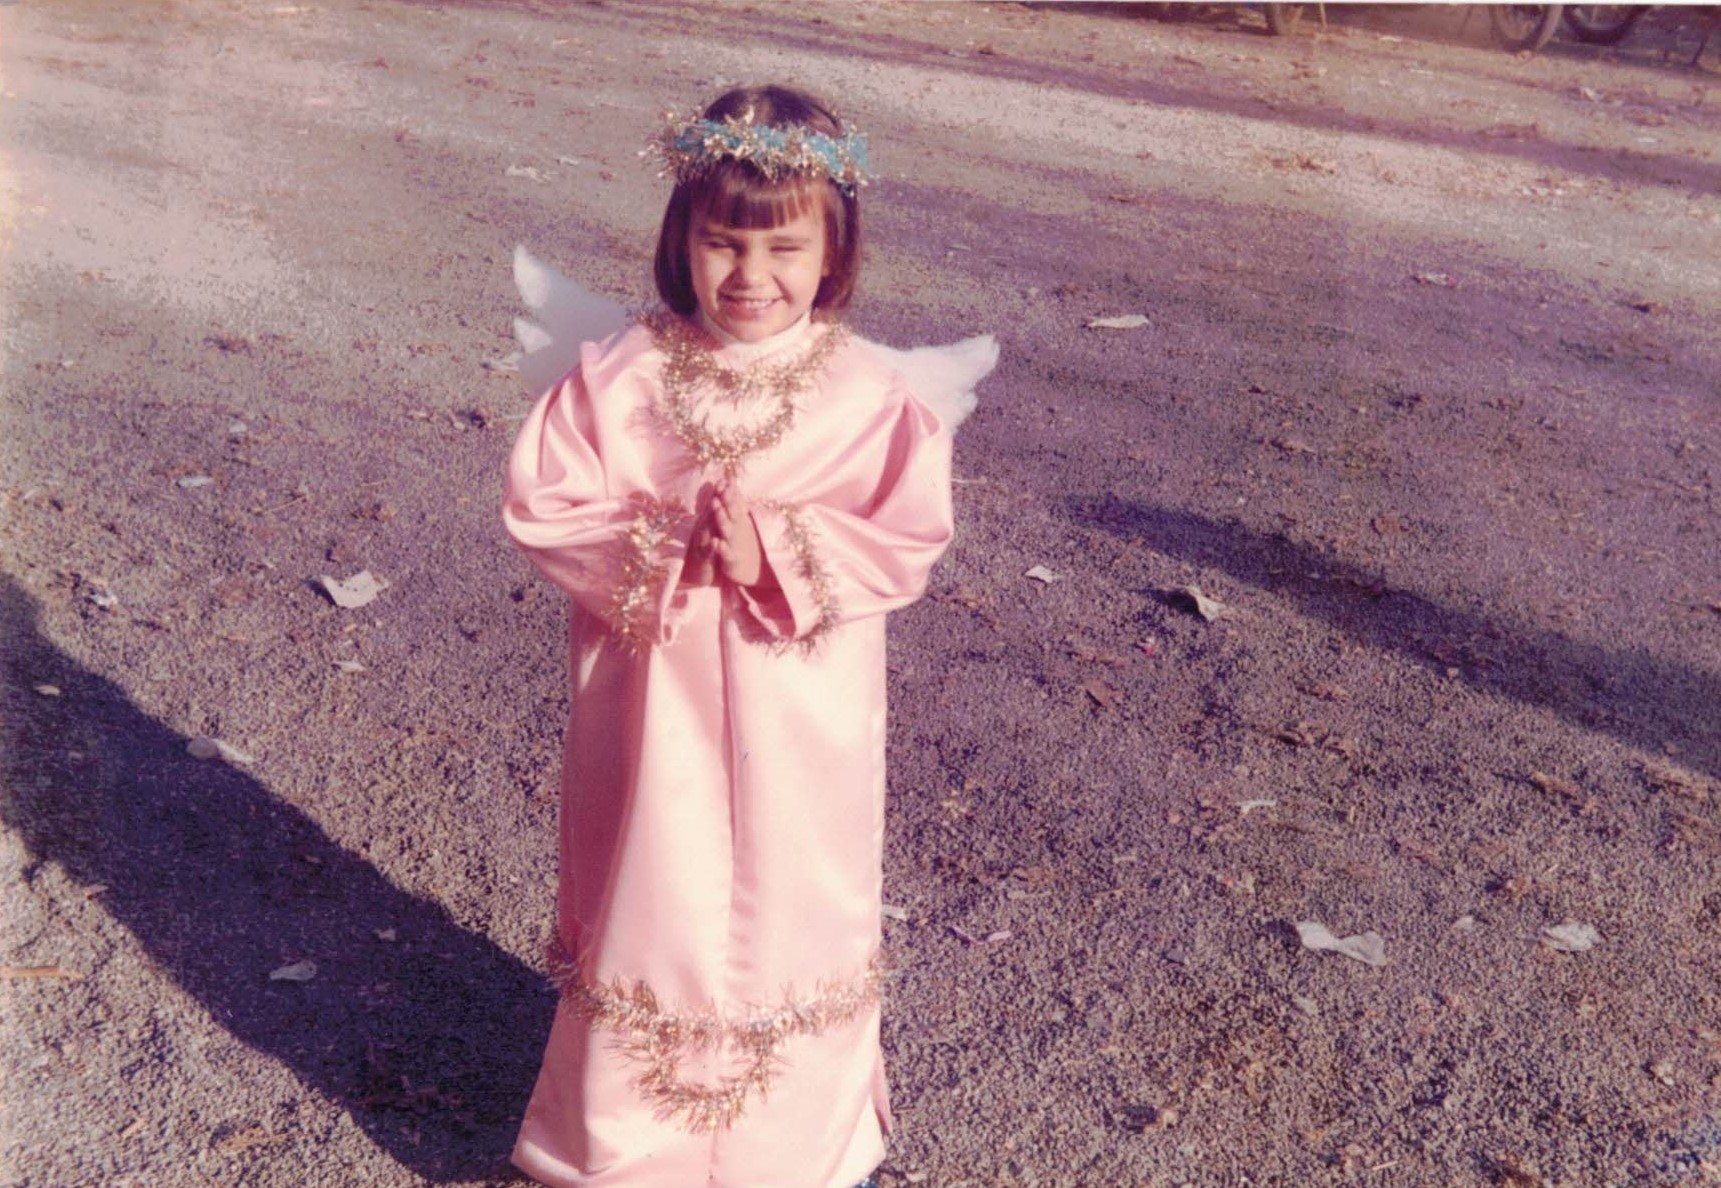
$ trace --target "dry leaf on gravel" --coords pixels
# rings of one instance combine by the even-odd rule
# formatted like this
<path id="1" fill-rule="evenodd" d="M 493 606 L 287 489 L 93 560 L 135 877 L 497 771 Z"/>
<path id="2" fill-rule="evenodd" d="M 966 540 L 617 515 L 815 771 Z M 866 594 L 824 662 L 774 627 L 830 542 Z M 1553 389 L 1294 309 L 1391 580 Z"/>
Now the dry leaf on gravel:
<path id="1" fill-rule="evenodd" d="M 1085 323 L 1087 328 L 1096 329 L 1127 330 L 1141 328 L 1150 324 L 1150 319 L 1141 313 L 1110 317 L 1092 318 Z"/>
<path id="2" fill-rule="evenodd" d="M 1561 925 L 1544 927 L 1541 932 L 1541 943 L 1557 951 L 1576 953 L 1588 951 L 1603 939 L 1596 929 L 1588 924 L 1569 921 Z"/>
<path id="3" fill-rule="evenodd" d="M 1325 925 L 1315 921 L 1305 921 L 1295 924 L 1301 942 L 1305 948 L 1315 951 L 1335 952 L 1372 966 L 1382 966 L 1387 963 L 1383 938 L 1372 930 L 1361 934 L 1343 938 L 1336 937 Z"/>
<path id="4" fill-rule="evenodd" d="M 195 489 L 212 484 L 215 480 L 209 475 L 198 474 L 183 476 L 176 480 L 176 485 L 182 489 Z"/>
<path id="5" fill-rule="evenodd" d="M 1210 622 L 1220 619 L 1231 613 L 1231 608 L 1203 592 L 1197 585 L 1174 588 L 1169 592 L 1173 601 L 1187 609 L 1192 609 L 1203 619 Z"/>
<path id="6" fill-rule="evenodd" d="M 319 578 L 319 582 L 336 606 L 345 609 L 357 609 L 369 604 L 388 584 L 367 570 L 363 570 L 349 578 L 339 579 L 324 575 Z"/>
<path id="7" fill-rule="evenodd" d="M 1277 799 L 1265 798 L 1241 801 L 1237 806 L 1243 816 L 1254 810 L 1278 807 Z"/>
<path id="8" fill-rule="evenodd" d="M 361 662 L 349 659 L 335 660 L 333 665 L 343 673 L 355 674 L 367 671 L 366 666 Z"/>
<path id="9" fill-rule="evenodd" d="M 314 961 L 303 960 L 280 967 L 270 972 L 269 981 L 286 981 L 302 983 L 310 981 L 316 976 L 317 967 Z"/>
<path id="10" fill-rule="evenodd" d="M 1490 1159 L 1490 1168 L 1496 1188 L 1547 1188 L 1546 1181 L 1532 1166 L 1515 1154 L 1499 1154 Z"/>
<path id="11" fill-rule="evenodd" d="M 1025 577 L 1047 584 L 1062 580 L 1062 576 L 1041 565 L 1036 565 L 1024 573 Z"/>
<path id="12" fill-rule="evenodd" d="M 1537 771 L 1531 774 L 1528 781 L 1534 786 L 1545 793 L 1580 802 L 1584 799 L 1583 789 L 1567 780 Z"/>
<path id="13" fill-rule="evenodd" d="M 1121 700 L 1121 694 L 1116 690 L 1102 681 L 1096 679 L 1086 682 L 1083 686 L 1084 692 L 1100 710 L 1113 709 Z"/>
<path id="14" fill-rule="evenodd" d="M 49 697 L 60 697 L 63 691 L 57 686 L 50 684 L 38 684 L 33 686 L 33 691 L 42 696 Z"/>
<path id="15" fill-rule="evenodd" d="M 210 737 L 200 736 L 188 740 L 186 751 L 194 757 L 202 760 L 219 759 L 236 765 L 249 765 L 255 762 L 254 756 L 227 743 Z"/>
<path id="16" fill-rule="evenodd" d="M 1457 281 L 1448 274 L 1441 272 L 1420 272 L 1412 275 L 1412 279 L 1419 284 L 1451 288 L 1457 288 Z"/>

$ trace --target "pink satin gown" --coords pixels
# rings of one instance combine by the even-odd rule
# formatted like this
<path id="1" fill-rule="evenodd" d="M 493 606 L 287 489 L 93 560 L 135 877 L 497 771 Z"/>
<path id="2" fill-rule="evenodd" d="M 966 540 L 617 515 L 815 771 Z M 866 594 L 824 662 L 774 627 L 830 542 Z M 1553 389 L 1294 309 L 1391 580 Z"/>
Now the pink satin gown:
<path id="1" fill-rule="evenodd" d="M 886 722 L 885 613 L 917 598 L 951 535 L 950 434 L 863 341 L 845 339 L 797 398 L 787 432 L 743 458 L 733 480 L 750 499 L 778 592 L 678 585 L 688 539 L 722 467 L 698 465 L 697 433 L 763 424 L 772 411 L 769 394 L 733 405 L 697 389 L 679 424 L 666 406 L 662 341 L 641 324 L 583 350 L 580 365 L 535 405 L 512 453 L 504 514 L 507 529 L 537 567 L 571 596 L 572 713 L 566 736 L 561 802 L 557 972 L 563 995 L 513 1158 L 535 1180 L 566 1188 L 850 1188 L 881 1161 L 890 1121 L 877 1031 Z M 806 356 L 832 328 L 803 323 L 762 348 L 728 345 L 718 358 L 774 365 Z"/>

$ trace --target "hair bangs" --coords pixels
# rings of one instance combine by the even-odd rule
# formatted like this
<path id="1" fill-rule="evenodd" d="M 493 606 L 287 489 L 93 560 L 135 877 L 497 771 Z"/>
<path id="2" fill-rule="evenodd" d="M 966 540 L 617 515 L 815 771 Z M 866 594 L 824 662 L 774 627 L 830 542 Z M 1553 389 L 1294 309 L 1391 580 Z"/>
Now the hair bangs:
<path id="1" fill-rule="evenodd" d="M 789 177 L 774 181 L 744 162 L 725 161 L 718 164 L 693 184 L 692 209 L 697 218 L 717 225 L 747 230 L 771 229 L 823 208 L 820 191 L 829 185 L 825 181 L 803 177 Z"/>

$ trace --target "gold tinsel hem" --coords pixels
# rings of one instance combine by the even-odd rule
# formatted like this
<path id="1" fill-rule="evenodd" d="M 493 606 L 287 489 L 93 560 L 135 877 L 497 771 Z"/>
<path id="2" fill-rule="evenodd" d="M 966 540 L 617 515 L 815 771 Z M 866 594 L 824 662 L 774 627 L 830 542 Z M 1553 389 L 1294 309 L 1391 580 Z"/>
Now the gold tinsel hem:
<path id="1" fill-rule="evenodd" d="M 833 323 L 803 355 L 789 363 L 760 363 L 741 370 L 729 368 L 716 361 L 712 343 L 704 333 L 675 315 L 660 310 L 641 319 L 665 359 L 662 375 L 663 395 L 656 411 L 662 422 L 684 445 L 700 467 L 717 466 L 732 476 L 750 455 L 775 447 L 793 426 L 797 412 L 796 399 L 811 386 L 846 337 L 841 326 Z M 703 388 L 713 389 L 720 400 L 734 404 L 772 401 L 769 413 L 759 421 L 729 426 L 713 426 L 709 412 L 698 412 L 694 395 Z"/>
<path id="2" fill-rule="evenodd" d="M 735 1012 L 668 1010 L 643 981 L 587 983 L 575 963 L 557 946 L 550 951 L 551 975 L 561 994 L 564 1007 L 577 1011 L 595 1027 L 611 1032 L 619 1054 L 640 1069 L 633 1084 L 663 1119 L 676 1121 L 689 1132 L 708 1133 L 733 1126 L 753 1097 L 765 1098 L 785 1062 L 779 1050 L 791 1038 L 817 1035 L 854 1021 L 879 1002 L 882 971 L 876 958 L 861 974 L 845 982 L 821 984 L 812 996 L 800 999 L 786 989 L 781 1005 L 774 1007 L 743 1005 Z M 688 1054 L 727 1050 L 737 1056 L 741 1071 L 720 1077 L 715 1084 L 689 1082 L 681 1076 L 681 1063 Z"/>
<path id="3" fill-rule="evenodd" d="M 609 619 L 615 639 L 630 650 L 643 651 L 656 643 L 655 608 L 660 604 L 670 565 L 659 553 L 674 537 L 674 529 L 691 514 L 681 502 L 642 495 L 634 496 L 640 513 L 617 539 L 617 580 L 611 595 Z"/>

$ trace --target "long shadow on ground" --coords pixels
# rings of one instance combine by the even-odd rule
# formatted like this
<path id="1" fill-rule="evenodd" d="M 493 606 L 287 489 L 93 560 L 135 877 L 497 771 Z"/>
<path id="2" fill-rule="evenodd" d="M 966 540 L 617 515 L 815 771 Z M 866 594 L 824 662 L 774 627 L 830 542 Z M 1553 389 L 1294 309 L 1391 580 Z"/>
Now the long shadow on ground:
<path id="1" fill-rule="evenodd" d="M 1547 709 L 1572 722 L 1658 754 L 1669 741 L 1678 745 L 1677 761 L 1712 775 L 1721 775 L 1721 723 L 1713 709 L 1721 703 L 1721 676 L 1630 649 L 1614 650 L 1548 633 L 1504 629 L 1484 615 L 1445 606 L 1414 592 L 1391 588 L 1378 575 L 1284 539 L 1186 512 L 1143 503 L 1110 499 L 1066 501 L 1061 512 L 1078 523 L 1146 541 L 1158 552 L 1226 573 L 1241 583 L 1271 591 L 1295 603 L 1303 614 L 1325 621 L 1354 640 L 1382 650 L 1398 651 L 1432 667 L 1457 669 L 1461 679 L 1481 690 Z"/>
<path id="2" fill-rule="evenodd" d="M 508 1153 L 555 1004 L 546 979 L 481 936 L 461 927 L 439 905 L 403 891 L 241 770 L 189 757 L 186 738 L 139 711 L 117 686 L 78 665 L 41 636 L 34 602 L 15 583 L 0 576 L 0 634 L 5 672 L 0 814 L 39 860 L 55 862 L 80 883 L 106 885 L 101 902 L 158 964 L 240 1040 L 282 1062 L 304 1081 L 342 1105 L 373 1140 L 402 1164 L 431 1181 L 467 1178 L 493 1171 Z M 307 958 L 318 966 L 310 982 L 270 981 L 270 971 Z M 31 686 L 48 681 L 62 688 L 58 699 L 32 695 Z M 392 944 L 375 935 L 393 929 Z"/>

